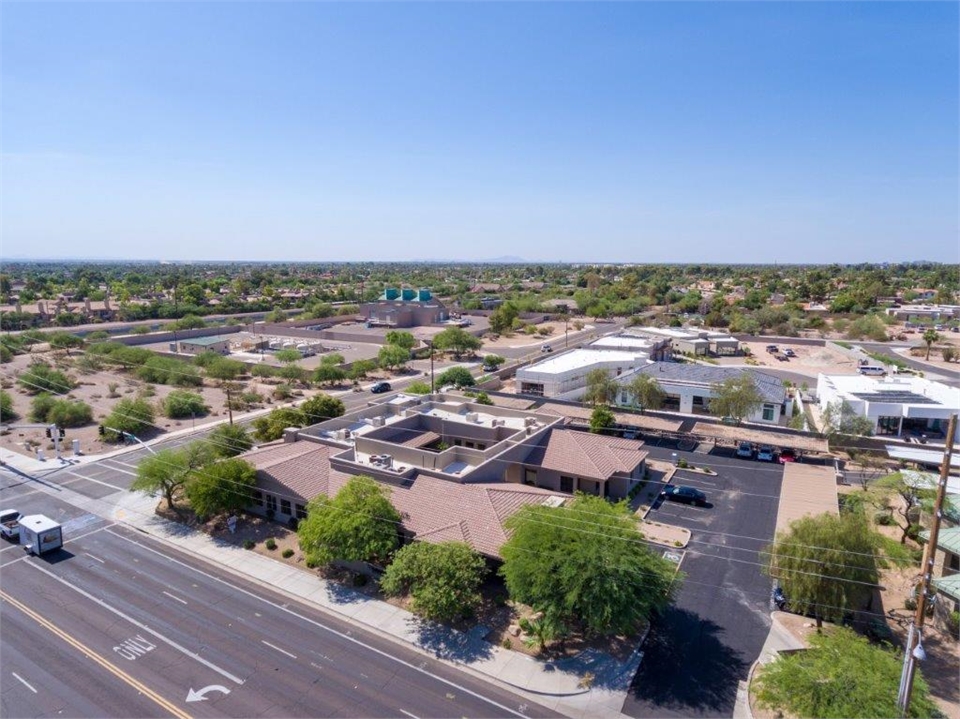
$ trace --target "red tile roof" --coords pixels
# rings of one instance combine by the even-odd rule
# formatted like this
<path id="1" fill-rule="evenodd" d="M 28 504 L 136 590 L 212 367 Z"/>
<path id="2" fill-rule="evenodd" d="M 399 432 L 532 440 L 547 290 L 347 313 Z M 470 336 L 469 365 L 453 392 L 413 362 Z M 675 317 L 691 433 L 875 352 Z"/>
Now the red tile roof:
<path id="1" fill-rule="evenodd" d="M 643 442 L 639 441 L 616 438 L 574 430 L 556 428 L 552 430 L 536 449 L 526 459 L 524 464 L 535 464 L 552 470 L 590 479 L 605 481 L 615 474 L 631 474 L 649 453 L 641 449 Z"/>
<path id="2" fill-rule="evenodd" d="M 529 504 L 542 504 L 551 496 L 567 496 L 549 490 L 517 484 L 503 483 L 461 483 L 418 474 L 408 486 L 386 485 L 393 505 L 402 514 L 402 526 L 419 538 L 432 542 L 465 541 L 482 553 L 495 557 L 508 537 L 502 523 L 523 506 Z M 342 450 L 300 440 L 293 443 L 269 445 L 242 455 L 257 468 L 257 488 L 285 498 L 301 498 L 307 501 L 321 494 L 332 496 L 348 482 L 351 476 L 329 468 L 329 453 Z"/>

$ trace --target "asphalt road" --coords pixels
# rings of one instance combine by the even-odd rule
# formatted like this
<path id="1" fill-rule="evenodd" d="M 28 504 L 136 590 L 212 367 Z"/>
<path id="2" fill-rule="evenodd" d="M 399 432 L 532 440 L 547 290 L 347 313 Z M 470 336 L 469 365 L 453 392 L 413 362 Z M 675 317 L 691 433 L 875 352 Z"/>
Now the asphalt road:
<path id="1" fill-rule="evenodd" d="M 3 716 L 20 717 L 62 714 L 67 716 L 342 717 L 557 716 L 544 708 L 339 619 L 221 571 L 126 528 L 103 525 L 67 542 L 64 549 L 39 559 L 11 546 L 3 549 L 3 585 L 0 589 L 4 660 L 0 681 L 0 706 Z M 204 692 L 204 700 L 189 701 L 192 692 Z"/>
<path id="2" fill-rule="evenodd" d="M 693 533 L 679 569 L 686 575 L 675 604 L 654 622 L 645 645 L 643 658 L 622 711 L 632 717 L 732 717 L 739 681 L 745 680 L 751 664 L 758 656 L 770 629 L 770 579 L 762 573 L 760 550 L 773 538 L 782 477 L 782 467 L 720 455 L 717 449 L 718 455 L 677 452 L 697 466 L 708 466 L 719 473 L 714 477 L 680 470 L 673 482 L 696 487 L 705 491 L 712 506 L 701 508 L 671 502 L 661 504 L 650 513 L 649 519 L 686 527 Z M 651 448 L 652 455 L 668 460 L 675 447 Z"/>

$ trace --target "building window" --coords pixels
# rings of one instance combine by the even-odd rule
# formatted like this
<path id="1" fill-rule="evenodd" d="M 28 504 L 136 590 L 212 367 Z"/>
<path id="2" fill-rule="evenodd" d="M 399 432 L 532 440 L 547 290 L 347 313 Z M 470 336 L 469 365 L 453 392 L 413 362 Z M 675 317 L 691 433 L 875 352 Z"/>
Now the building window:
<path id="1" fill-rule="evenodd" d="M 537 482 L 537 472 L 534 470 L 524 468 L 524 477 L 523 484 L 535 486 Z"/>
<path id="2" fill-rule="evenodd" d="M 262 492 L 258 490 L 254 490 L 251 494 L 251 502 L 253 505 L 262 507 L 264 503 L 264 498 Z"/>
<path id="3" fill-rule="evenodd" d="M 531 383 L 523 382 L 521 385 L 521 393 L 536 396 L 544 396 L 544 385 L 541 383 Z"/>
<path id="4" fill-rule="evenodd" d="M 560 491 L 566 493 L 572 494 L 574 490 L 574 478 L 569 476 L 560 476 Z"/>
<path id="5" fill-rule="evenodd" d="M 292 514 L 291 509 L 291 502 L 286 499 L 281 499 L 280 504 L 280 512 L 288 516 Z"/>
<path id="6" fill-rule="evenodd" d="M 266 494 L 266 507 L 268 512 L 276 512 L 277 508 L 277 500 L 275 496 L 271 494 Z"/>
<path id="7" fill-rule="evenodd" d="M 774 405 L 770 404 L 764 404 L 762 411 L 762 417 L 764 421 L 773 421 L 775 409 Z"/>
<path id="8" fill-rule="evenodd" d="M 296 514 L 297 519 L 305 519 L 307 516 L 307 511 L 305 506 L 301 504 L 295 504 Z"/>
<path id="9" fill-rule="evenodd" d="M 484 450 L 486 449 L 486 445 L 482 443 L 477 443 L 476 448 L 479 450 Z"/>

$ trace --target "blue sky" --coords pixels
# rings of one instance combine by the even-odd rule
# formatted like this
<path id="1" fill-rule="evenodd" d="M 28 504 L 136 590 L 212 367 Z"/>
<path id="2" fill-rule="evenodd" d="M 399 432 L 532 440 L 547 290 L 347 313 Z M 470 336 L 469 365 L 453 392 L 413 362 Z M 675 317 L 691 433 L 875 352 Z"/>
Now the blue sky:
<path id="1" fill-rule="evenodd" d="M 306 260 L 486 259 L 509 255 L 537 261 L 678 262 L 847 262 L 917 260 L 960 261 L 958 186 L 958 4 L 945 2 L 375 4 L 78 2 L 74 3 L 4 3 L 2 11 L 0 257 Z"/>

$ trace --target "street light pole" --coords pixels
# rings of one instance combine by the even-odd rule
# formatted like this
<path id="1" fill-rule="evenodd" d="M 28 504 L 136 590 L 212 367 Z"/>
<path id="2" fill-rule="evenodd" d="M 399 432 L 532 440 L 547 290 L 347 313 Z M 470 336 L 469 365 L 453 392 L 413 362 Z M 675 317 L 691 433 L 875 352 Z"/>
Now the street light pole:
<path id="1" fill-rule="evenodd" d="M 434 368 L 434 345 L 432 341 L 429 344 L 430 350 L 431 372 L 431 396 L 435 391 Z"/>

